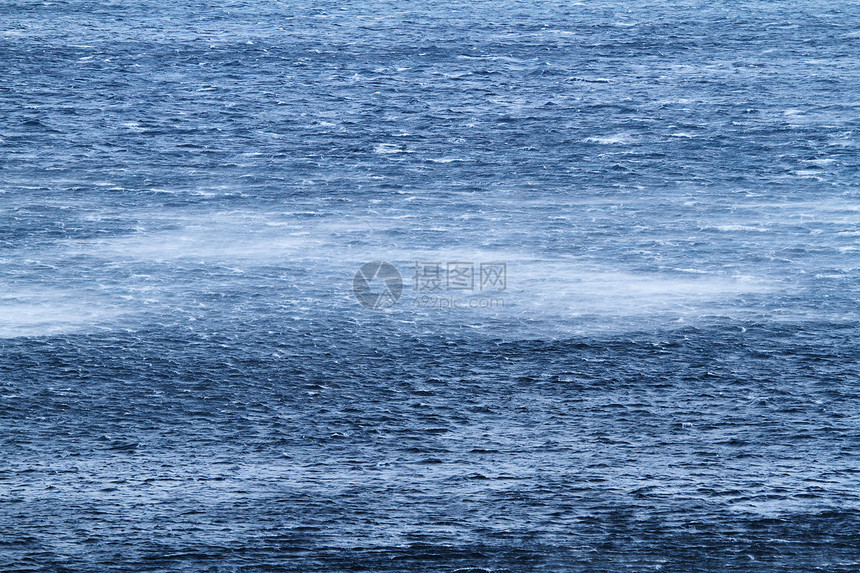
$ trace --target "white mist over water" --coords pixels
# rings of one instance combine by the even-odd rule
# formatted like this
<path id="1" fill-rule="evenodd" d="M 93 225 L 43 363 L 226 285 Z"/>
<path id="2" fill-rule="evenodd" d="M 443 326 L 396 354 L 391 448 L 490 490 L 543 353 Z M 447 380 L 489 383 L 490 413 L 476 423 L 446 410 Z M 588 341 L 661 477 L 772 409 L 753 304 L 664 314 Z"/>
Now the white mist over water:
<path id="1" fill-rule="evenodd" d="M 171 211 L 142 213 L 122 224 L 132 231 L 105 239 L 62 240 L 6 259 L 16 270 L 14 285 L 7 283 L 0 333 L 3 337 L 44 335 L 115 327 L 132 329 L 141 316 L 171 309 L 204 318 L 206 310 L 219 313 L 217 297 L 201 307 L 198 297 L 239 290 L 238 297 L 278 292 L 286 286 L 302 288 L 316 312 L 367 313 L 355 303 L 343 305 L 355 270 L 364 262 L 383 259 L 398 266 L 405 284 L 404 299 L 396 311 L 409 315 L 409 302 L 422 293 L 414 291 L 413 276 L 416 261 L 489 263 L 502 261 L 508 267 L 503 307 L 482 313 L 447 309 L 443 320 L 465 324 L 528 317 L 555 335 L 573 331 L 632 329 L 682 322 L 693 326 L 700 317 L 761 318 L 779 312 L 812 318 L 814 309 L 784 306 L 775 302 L 801 292 L 808 277 L 840 276 L 857 268 L 850 255 L 856 241 L 856 210 L 849 203 L 801 204 L 754 203 L 733 205 L 734 218 L 701 213 L 698 202 L 679 207 L 698 216 L 691 220 L 644 219 L 629 227 L 618 212 L 624 205 L 603 200 L 554 208 L 542 221 L 525 212 L 484 208 L 463 219 L 427 218 L 412 201 L 392 213 L 322 215 L 309 211 L 214 210 L 178 217 Z M 754 261 L 733 260 L 725 265 L 685 256 L 680 240 L 701 241 L 707 236 L 756 257 Z M 776 263 L 760 264 L 762 256 L 780 262 L 779 249 L 792 247 L 797 227 L 809 230 L 804 249 L 817 245 L 831 253 L 827 259 L 806 260 L 788 274 Z M 548 225 L 557 230 L 559 222 L 583 236 L 572 250 L 562 252 L 523 247 L 536 226 Z M 97 225 L 118 224 L 114 213 L 91 213 L 86 217 Z M 644 232 L 649 242 L 647 249 L 626 249 L 625 235 L 637 241 Z M 520 204 L 541 214 L 547 203 Z M 427 248 L 429 236 L 440 246 Z M 645 206 L 633 204 L 635 212 L 642 213 Z M 828 237 L 815 231 L 827 228 Z M 593 253 L 607 253 L 605 260 Z"/>

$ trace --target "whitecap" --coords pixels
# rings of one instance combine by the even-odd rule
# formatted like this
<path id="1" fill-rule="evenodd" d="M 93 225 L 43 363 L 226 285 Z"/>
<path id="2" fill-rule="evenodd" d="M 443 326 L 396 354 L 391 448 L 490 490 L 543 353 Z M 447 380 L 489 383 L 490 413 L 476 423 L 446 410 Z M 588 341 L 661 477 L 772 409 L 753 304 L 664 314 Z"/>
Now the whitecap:
<path id="1" fill-rule="evenodd" d="M 584 141 L 590 143 L 595 143 L 607 145 L 626 145 L 632 143 L 633 139 L 627 134 L 614 134 L 616 135 L 602 136 L 596 136 L 585 138 Z"/>
<path id="2" fill-rule="evenodd" d="M 390 154 L 411 153 L 415 152 L 408 150 L 404 147 L 400 145 L 394 144 L 378 144 L 374 146 L 374 152 L 378 154 Z"/>

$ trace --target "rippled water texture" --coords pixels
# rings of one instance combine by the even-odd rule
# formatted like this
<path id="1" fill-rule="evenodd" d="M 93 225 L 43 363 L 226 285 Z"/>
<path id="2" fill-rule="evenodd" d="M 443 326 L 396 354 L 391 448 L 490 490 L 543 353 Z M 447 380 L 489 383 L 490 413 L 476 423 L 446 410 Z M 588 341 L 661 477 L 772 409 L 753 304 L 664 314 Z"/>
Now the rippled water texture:
<path id="1" fill-rule="evenodd" d="M 860 570 L 860 388 L 858 304 L 860 297 L 860 11 L 852 2 L 487 2 L 0 1 L 0 571 L 30 571 L 845 571 Z M 356 271 L 367 261 L 385 261 L 402 276 L 402 294 L 388 310 L 367 310 L 355 298 Z M 430 292 L 427 269 L 448 270 L 473 268 L 472 291 L 446 281 Z M 504 283 L 482 281 L 481 264 L 505 269 Z"/>

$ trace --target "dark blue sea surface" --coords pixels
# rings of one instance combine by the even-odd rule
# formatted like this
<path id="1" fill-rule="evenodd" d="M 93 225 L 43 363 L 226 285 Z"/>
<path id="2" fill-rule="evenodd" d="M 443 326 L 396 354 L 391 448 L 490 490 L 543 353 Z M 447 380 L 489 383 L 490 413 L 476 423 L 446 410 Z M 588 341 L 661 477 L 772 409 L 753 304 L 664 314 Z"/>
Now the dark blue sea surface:
<path id="1" fill-rule="evenodd" d="M 860 555 L 860 10 L 855 2 L 368 2 L 0 0 L 0 569 L 4 572 L 547 571 L 859 571 Z"/>

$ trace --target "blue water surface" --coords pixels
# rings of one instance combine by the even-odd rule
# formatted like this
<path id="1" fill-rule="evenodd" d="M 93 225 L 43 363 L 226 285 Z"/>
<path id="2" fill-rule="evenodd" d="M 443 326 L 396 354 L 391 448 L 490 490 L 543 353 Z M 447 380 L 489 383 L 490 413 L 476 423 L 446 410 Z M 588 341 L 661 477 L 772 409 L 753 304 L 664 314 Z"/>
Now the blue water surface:
<path id="1" fill-rule="evenodd" d="M 0 571 L 178 571 L 857 571 L 860 567 L 860 312 L 860 11 L 854 2 L 379 1 L 0 1 Z M 383 310 L 365 308 L 353 293 L 358 268 L 370 261 L 386 261 L 401 274 L 402 288 Z"/>

